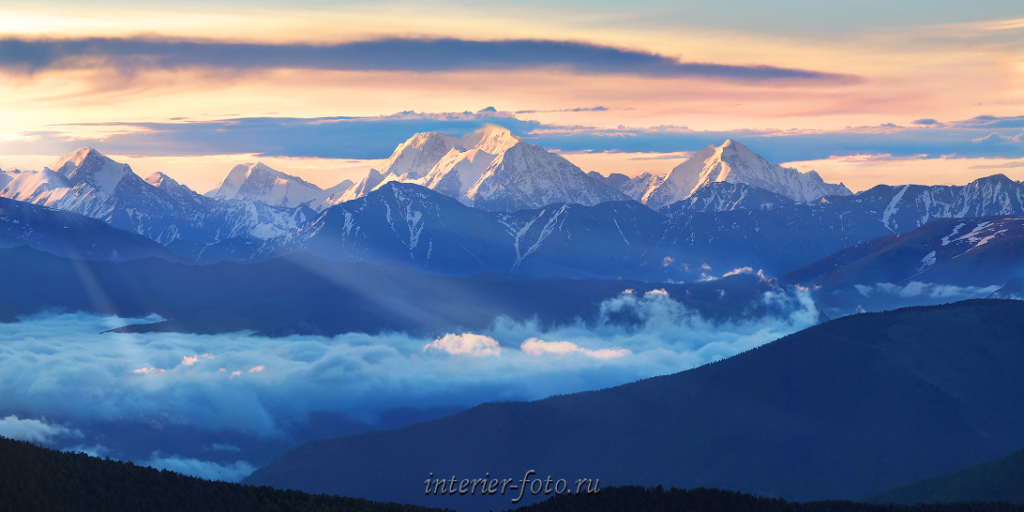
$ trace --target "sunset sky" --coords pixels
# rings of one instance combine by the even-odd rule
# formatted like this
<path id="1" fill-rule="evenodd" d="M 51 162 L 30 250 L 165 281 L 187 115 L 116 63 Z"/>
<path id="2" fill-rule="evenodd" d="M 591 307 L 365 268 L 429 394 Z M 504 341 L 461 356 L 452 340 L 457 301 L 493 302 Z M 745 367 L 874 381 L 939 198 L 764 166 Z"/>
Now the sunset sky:
<path id="1" fill-rule="evenodd" d="M 86 144 L 131 165 L 142 177 L 160 170 L 203 193 L 214 186 L 234 164 L 257 160 L 325 187 L 360 175 L 415 132 L 435 130 L 459 136 L 490 122 L 506 126 L 531 142 L 559 151 L 586 171 L 663 174 L 700 147 L 734 138 L 767 158 L 860 190 L 878 183 L 962 184 L 996 172 L 1024 180 L 1024 3 L 1018 1 L 725 1 L 397 2 L 262 1 L 14 2 L 0 0 L 0 168 L 40 169 L 62 155 Z"/>

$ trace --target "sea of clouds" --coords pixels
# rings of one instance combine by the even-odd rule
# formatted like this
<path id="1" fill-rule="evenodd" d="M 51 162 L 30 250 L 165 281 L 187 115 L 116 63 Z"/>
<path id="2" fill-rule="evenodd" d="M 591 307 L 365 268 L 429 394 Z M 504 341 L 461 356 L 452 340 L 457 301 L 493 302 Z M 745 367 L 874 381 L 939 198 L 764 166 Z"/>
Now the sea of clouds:
<path id="1" fill-rule="evenodd" d="M 536 323 L 499 318 L 490 329 L 419 338 L 400 333 L 265 338 L 246 332 L 212 335 L 169 333 L 114 333 L 105 331 L 128 324 L 159 321 L 159 317 L 128 319 L 71 313 L 38 315 L 0 326 L 0 435 L 98 455 L 117 452 L 117 446 L 83 445 L 83 431 L 103 422 L 126 421 L 151 422 L 248 437 L 279 438 L 317 413 L 340 413 L 372 425 L 380 413 L 401 408 L 470 407 L 488 401 L 537 399 L 553 395 L 608 387 L 648 377 L 678 372 L 740 353 L 814 324 L 819 315 L 807 291 L 765 293 L 761 299 L 779 314 L 754 320 L 715 322 L 704 318 L 659 289 L 641 294 L 628 290 L 602 303 L 598 322 L 586 325 L 579 322 L 543 331 Z M 254 469 L 242 453 L 232 453 L 233 463 L 213 462 L 163 452 L 164 447 L 154 445 L 148 459 L 136 462 L 214 479 L 240 480 Z"/>

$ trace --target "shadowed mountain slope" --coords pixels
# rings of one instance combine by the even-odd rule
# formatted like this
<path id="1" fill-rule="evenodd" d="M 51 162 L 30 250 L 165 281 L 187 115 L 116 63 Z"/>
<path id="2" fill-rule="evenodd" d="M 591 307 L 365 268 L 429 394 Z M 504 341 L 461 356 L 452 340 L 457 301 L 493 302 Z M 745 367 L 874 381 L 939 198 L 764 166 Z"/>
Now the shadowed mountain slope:
<path id="1" fill-rule="evenodd" d="M 890 490 L 871 497 L 870 501 L 881 503 L 900 503 L 907 504 L 964 501 L 1001 501 L 1024 504 L 1024 450 L 1019 450 L 1004 458 L 936 476 Z"/>
<path id="2" fill-rule="evenodd" d="M 716 487 L 798 500 L 858 498 L 934 474 L 994 458 L 1024 444 L 1024 312 L 1024 301 L 975 300 L 948 305 L 852 316 L 821 324 L 729 359 L 688 371 L 603 390 L 549 398 L 535 402 L 485 404 L 451 417 L 390 431 L 309 443 L 249 476 L 247 482 L 317 492 L 334 492 L 364 497 L 483 510 L 504 507 L 503 501 L 423 495 L 423 481 L 430 474 L 476 479 L 486 473 L 519 479 L 529 468 L 558 479 L 599 478 L 603 486 L 630 484 Z"/>

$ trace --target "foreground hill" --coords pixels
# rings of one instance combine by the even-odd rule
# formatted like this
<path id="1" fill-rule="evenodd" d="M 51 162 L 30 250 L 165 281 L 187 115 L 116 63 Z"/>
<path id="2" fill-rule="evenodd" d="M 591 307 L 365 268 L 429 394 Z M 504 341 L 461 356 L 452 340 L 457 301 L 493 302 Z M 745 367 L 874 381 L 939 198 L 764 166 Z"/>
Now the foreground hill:
<path id="1" fill-rule="evenodd" d="M 374 502 L 362 499 L 310 494 L 200 479 L 123 462 L 91 457 L 82 453 L 62 452 L 0 437 L 0 509 L 47 512 L 144 511 L 293 512 L 440 512 L 440 510 L 387 502 Z M 638 512 L 652 510 L 701 510 L 707 512 L 729 512 L 740 509 L 752 512 L 840 512 L 851 511 L 874 512 L 945 512 L 959 511 L 996 512 L 1021 512 L 1024 507 L 1000 503 L 940 504 L 907 507 L 846 502 L 822 502 L 794 503 L 715 489 L 671 490 L 625 487 L 621 488 L 603 488 L 595 495 L 558 496 L 541 503 L 519 509 L 525 512 Z"/>
<path id="2" fill-rule="evenodd" d="M 995 502 L 949 503 L 908 506 L 871 504 L 849 501 L 792 502 L 784 500 L 722 490 L 702 488 L 685 490 L 681 489 L 647 488 L 636 486 L 603 488 L 594 495 L 566 495 L 553 497 L 541 503 L 530 505 L 517 509 L 518 512 L 643 512 L 647 511 L 760 512 L 888 512 L 994 511 L 1007 512 L 1024 510 L 1024 506 Z"/>
<path id="3" fill-rule="evenodd" d="M 716 487 L 798 500 L 858 498 L 936 474 L 994 458 L 1024 445 L 1024 310 L 1024 301 L 976 300 L 941 306 L 915 308 L 846 317 L 816 326 L 731 358 L 692 370 L 598 391 L 553 397 L 536 402 L 484 404 L 454 416 L 401 429 L 309 443 L 249 476 L 248 483 L 433 505 L 458 506 L 463 510 L 485 510 L 503 507 L 502 502 L 423 496 L 422 483 L 429 473 L 471 478 L 486 473 L 519 479 L 529 468 L 558 479 L 599 478 L 603 486 L 630 484 Z"/>
<path id="4" fill-rule="evenodd" d="M 1003 458 L 951 472 L 899 487 L 872 497 L 871 501 L 882 503 L 928 503 L 958 501 L 1001 501 L 1024 504 L 1024 449 Z"/>
<path id="5" fill-rule="evenodd" d="M 0 509 L 15 511 L 58 511 L 62 512 L 91 511 L 216 511 L 220 512 L 251 511 L 426 512 L 431 509 L 393 503 L 374 503 L 366 500 L 331 496 L 314 496 L 304 493 L 205 480 L 117 461 L 95 458 L 82 453 L 66 453 L 0 437 Z"/>

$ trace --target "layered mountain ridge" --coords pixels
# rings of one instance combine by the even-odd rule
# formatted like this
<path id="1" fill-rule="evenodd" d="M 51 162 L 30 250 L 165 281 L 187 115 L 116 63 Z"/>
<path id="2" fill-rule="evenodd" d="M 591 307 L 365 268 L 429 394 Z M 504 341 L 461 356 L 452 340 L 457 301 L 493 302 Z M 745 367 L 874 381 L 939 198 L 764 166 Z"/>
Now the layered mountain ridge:
<path id="1" fill-rule="evenodd" d="M 36 172 L 23 171 L 7 174 L 9 181 L 0 192 L 0 197 L 31 203 L 102 220 L 116 227 L 142 235 L 164 244 L 180 239 L 208 242 L 237 237 L 273 237 L 304 223 L 315 213 L 307 207 L 288 208 L 272 206 L 260 201 L 219 201 L 201 196 L 162 173 L 157 173 L 144 180 L 132 171 L 129 165 L 115 162 L 92 148 L 82 148 L 56 161 L 55 167 Z"/>
<path id="2" fill-rule="evenodd" d="M 258 162 L 236 165 L 218 185 L 219 186 L 203 195 L 216 199 L 232 199 L 260 201 L 270 205 L 292 208 L 302 205 L 315 206 L 325 199 L 325 191 L 318 187 L 299 178 L 272 169 L 264 164 Z"/>
<path id="3" fill-rule="evenodd" d="M 844 196 L 853 194 L 842 183 L 835 185 L 826 183 L 814 170 L 804 173 L 772 164 L 743 145 L 732 140 L 728 140 L 720 146 L 710 145 L 695 153 L 676 167 L 663 179 L 653 179 L 648 175 L 641 175 L 630 185 L 636 199 L 656 210 L 688 198 L 712 183 L 722 183 L 745 184 L 786 197 L 796 202 L 810 202 L 826 196 Z"/>
<path id="4" fill-rule="evenodd" d="M 537 208 L 556 203 L 571 203 L 592 206 L 602 202 L 627 200 L 624 194 L 589 176 L 566 159 L 539 146 L 529 144 L 505 128 L 491 125 L 458 139 L 438 132 L 420 133 L 399 145 L 378 171 L 371 171 L 361 182 L 361 190 L 345 194 L 344 199 L 355 199 L 390 181 L 414 183 L 454 198 L 467 205 L 489 211 L 508 211 Z"/>
<path id="5" fill-rule="evenodd" d="M 1024 276 L 1024 215 L 968 218 L 938 219 L 910 231 L 878 238 L 840 251 L 782 277 L 785 282 L 813 287 L 819 291 L 819 305 L 831 315 L 854 313 L 866 302 L 878 307 L 895 307 L 960 295 L 982 297 L 993 295 L 1002 287 Z"/>
<path id="6" fill-rule="evenodd" d="M 597 200 L 586 191 L 620 189 L 640 197 L 638 182 L 652 190 L 669 182 L 650 175 L 640 177 L 587 175 L 560 156 L 530 145 L 504 128 L 489 127 L 460 138 L 433 132 L 416 135 L 400 145 L 388 160 L 354 184 L 343 183 L 325 190 L 260 163 L 235 166 L 217 188 L 203 196 L 159 172 L 142 181 L 127 165 L 114 162 L 91 148 L 80 149 L 39 172 L 0 172 L 1 196 L 92 217 L 168 245 L 178 256 L 203 263 L 221 261 L 256 262 L 300 251 L 346 261 L 390 262 L 423 271 L 467 275 L 477 272 L 512 272 L 528 274 L 668 280 L 710 279 L 743 268 L 779 276 L 859 243 L 917 228 L 936 218 L 967 218 L 1024 214 L 1024 185 L 998 174 L 961 186 L 880 185 L 854 195 L 829 195 L 809 203 L 737 180 L 763 176 L 801 181 L 785 171 L 755 174 L 772 166 L 736 142 L 706 148 L 686 161 L 696 188 L 688 196 L 654 211 L 617 193 L 621 201 Z M 565 165 L 562 182 L 547 180 L 551 166 Z M 539 198 L 569 198 L 534 208 L 520 208 Z"/>

